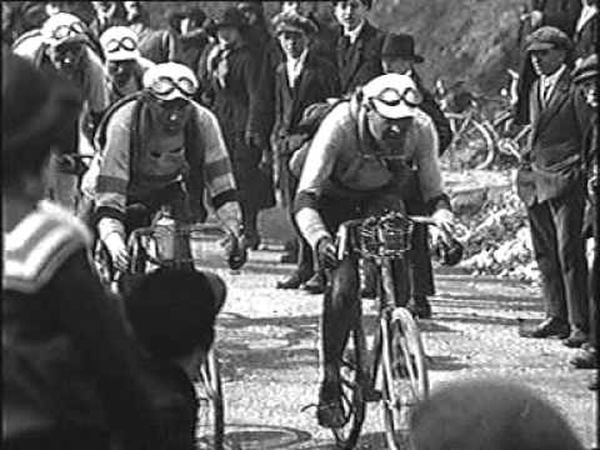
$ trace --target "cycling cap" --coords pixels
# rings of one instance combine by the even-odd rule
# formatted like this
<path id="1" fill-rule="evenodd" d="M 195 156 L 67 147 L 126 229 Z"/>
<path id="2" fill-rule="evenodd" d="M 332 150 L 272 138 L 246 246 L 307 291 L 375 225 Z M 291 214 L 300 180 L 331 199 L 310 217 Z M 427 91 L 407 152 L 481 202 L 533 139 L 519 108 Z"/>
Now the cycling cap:
<path id="1" fill-rule="evenodd" d="M 128 27 L 120 26 L 115 26 L 107 29 L 100 37 L 100 42 L 106 56 L 107 61 L 120 61 L 136 59 L 140 56 L 138 45 L 138 39 L 136 33 Z"/>
<path id="2" fill-rule="evenodd" d="M 67 13 L 57 13 L 46 20 L 42 27 L 41 32 L 45 42 L 50 45 L 55 46 L 68 42 L 84 42 L 87 40 L 86 35 L 86 26 L 77 16 Z"/>
<path id="3" fill-rule="evenodd" d="M 144 88 L 151 92 L 158 99 L 167 101 L 179 98 L 187 98 L 195 94 L 198 88 L 198 82 L 192 70 L 183 64 L 169 62 L 155 65 L 146 71 L 143 78 L 143 84 Z"/>
<path id="4" fill-rule="evenodd" d="M 391 119 L 398 119 L 406 117 L 413 117 L 416 113 L 417 107 L 422 101 L 422 96 L 415 83 L 410 76 L 392 73 L 376 77 L 367 83 L 362 89 L 363 101 L 371 105 L 377 113 L 386 118 Z"/>

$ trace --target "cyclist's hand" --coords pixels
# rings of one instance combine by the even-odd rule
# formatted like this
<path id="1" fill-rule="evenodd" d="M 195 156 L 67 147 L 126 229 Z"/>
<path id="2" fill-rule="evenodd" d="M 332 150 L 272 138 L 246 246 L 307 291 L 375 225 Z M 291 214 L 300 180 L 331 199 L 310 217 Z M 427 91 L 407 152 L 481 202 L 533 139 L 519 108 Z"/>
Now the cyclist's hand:
<path id="1" fill-rule="evenodd" d="M 226 239 L 224 244 L 228 262 L 230 269 L 235 270 L 239 270 L 246 263 L 247 259 L 247 250 L 245 242 L 243 237 L 238 237 L 232 234 Z"/>
<path id="2" fill-rule="evenodd" d="M 123 239 L 119 233 L 113 232 L 108 235 L 105 239 L 104 242 L 111 257 L 112 261 L 118 271 L 126 272 L 129 266 L 129 257 L 125 243 Z"/>
<path id="3" fill-rule="evenodd" d="M 436 222 L 436 227 L 432 227 L 431 232 L 434 242 L 439 239 L 447 243 L 449 243 L 450 238 L 453 232 L 455 227 L 454 222 L 455 221 L 453 213 L 447 209 L 441 208 L 432 215 L 432 219 Z"/>
<path id="4" fill-rule="evenodd" d="M 327 236 L 328 237 L 322 237 L 318 242 L 316 248 L 317 253 L 321 266 L 327 268 L 331 269 L 336 268 L 339 264 L 337 257 L 337 250 L 331 238 Z"/>

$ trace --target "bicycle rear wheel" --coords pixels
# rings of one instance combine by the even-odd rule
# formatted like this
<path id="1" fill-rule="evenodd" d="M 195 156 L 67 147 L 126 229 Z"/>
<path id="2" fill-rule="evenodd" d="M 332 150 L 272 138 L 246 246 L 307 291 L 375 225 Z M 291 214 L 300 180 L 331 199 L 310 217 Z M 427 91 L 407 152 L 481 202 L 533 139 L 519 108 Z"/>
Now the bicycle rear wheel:
<path id="1" fill-rule="evenodd" d="M 461 166 L 470 169 L 484 169 L 490 166 L 494 159 L 495 153 L 494 141 L 492 135 L 482 124 L 472 118 L 468 123 L 463 123 L 456 127 L 457 130 L 451 144 L 451 153 L 458 161 Z"/>
<path id="2" fill-rule="evenodd" d="M 364 395 L 365 377 L 364 366 L 366 346 L 364 332 L 360 324 L 350 332 L 344 351 L 340 368 L 340 377 L 342 388 L 342 401 L 344 412 L 346 419 L 344 427 L 332 429 L 338 447 L 344 449 L 351 449 L 355 446 L 359 436 L 365 416 L 365 400 Z"/>
<path id="3" fill-rule="evenodd" d="M 197 397 L 199 404 L 198 419 L 196 432 L 197 438 L 196 449 L 207 449 L 222 450 L 224 447 L 224 406 L 222 388 L 222 383 L 220 373 L 220 364 L 214 350 L 211 349 L 207 355 L 205 362 L 199 367 L 199 380 L 196 384 Z"/>
<path id="4" fill-rule="evenodd" d="M 417 404 L 428 396 L 429 388 L 428 374 L 423 346 L 419 331 L 413 317 L 407 309 L 400 307 L 393 310 L 391 317 L 382 317 L 380 324 L 382 355 L 380 359 L 382 379 L 382 400 L 381 404 L 386 432 L 386 437 L 389 449 L 396 450 L 407 448 L 410 428 L 410 418 L 413 410 Z"/>

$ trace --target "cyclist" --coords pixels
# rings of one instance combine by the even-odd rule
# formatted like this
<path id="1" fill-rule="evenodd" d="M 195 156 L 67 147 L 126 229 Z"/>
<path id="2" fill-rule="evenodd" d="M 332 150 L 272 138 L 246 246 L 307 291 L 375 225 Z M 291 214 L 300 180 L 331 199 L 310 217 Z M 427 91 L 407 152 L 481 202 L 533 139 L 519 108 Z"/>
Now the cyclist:
<path id="1" fill-rule="evenodd" d="M 356 262 L 349 260 L 338 262 L 332 236 L 342 222 L 381 212 L 387 209 L 404 211 L 403 201 L 415 195 L 416 178 L 429 211 L 440 227 L 450 232 L 453 222 L 449 199 L 443 190 L 438 157 L 438 139 L 432 119 L 418 108 L 422 97 L 414 82 L 408 75 L 386 74 L 375 78 L 354 93 L 350 100 L 339 104 L 325 117 L 312 141 L 300 179 L 296 201 L 296 218 L 299 228 L 307 240 L 316 250 L 321 263 L 333 269 L 331 293 L 326 293 L 324 300 L 322 334 L 323 370 L 319 394 L 318 421 L 324 427 L 337 428 L 344 424 L 339 377 L 339 363 L 346 338 L 352 323 L 360 314 L 357 293 L 358 276 Z"/>
<path id="2" fill-rule="evenodd" d="M 155 64 L 141 56 L 139 51 L 137 34 L 127 27 L 121 26 L 116 26 L 107 29 L 100 37 L 100 41 L 103 51 L 106 56 L 105 68 L 108 75 L 108 81 L 110 100 L 111 104 L 124 97 L 140 90 L 143 88 L 142 79 L 143 73 Z"/>
<path id="3" fill-rule="evenodd" d="M 15 43 L 13 47 L 15 53 L 33 62 L 35 66 L 45 71 L 57 72 L 74 83 L 82 91 L 84 102 L 78 126 L 73 127 L 72 133 L 79 133 L 79 147 L 71 149 L 69 153 L 92 155 L 91 139 L 94 130 L 109 105 L 109 99 L 105 73 L 100 57 L 92 50 L 87 28 L 79 18 L 71 14 L 60 12 L 48 18 L 38 33 L 32 33 Z M 61 158 L 53 158 L 51 166 L 54 173 L 49 188 L 49 197 L 72 210 L 76 210 L 78 198 L 77 183 L 78 169 L 66 155 Z"/>
<path id="4" fill-rule="evenodd" d="M 76 91 L 59 79 L 54 79 L 36 70 L 31 64 L 2 48 L 2 218 L 3 240 L 2 305 L 3 414 L 2 443 L 6 449 L 34 449 L 47 448 L 108 450 L 111 446 L 109 432 L 115 431 L 127 439 L 123 448 L 152 448 L 157 424 L 151 398 L 142 384 L 141 358 L 115 303 L 109 300 L 90 264 L 88 255 L 91 236 L 85 226 L 68 211 L 48 201 L 42 201 L 48 161 L 52 151 L 60 152 L 65 148 L 64 131 L 71 122 L 75 124 L 82 102 Z"/>
<path id="5" fill-rule="evenodd" d="M 126 270 L 129 260 L 125 243 L 126 236 L 133 229 L 149 225 L 152 216 L 163 206 L 170 205 L 175 220 L 181 222 L 196 222 L 205 220 L 204 188 L 207 187 L 213 206 L 230 234 L 230 252 L 241 250 L 240 208 L 236 198 L 236 188 L 230 162 L 217 119 L 210 111 L 191 100 L 198 87 L 198 82 L 191 69 L 181 64 L 163 63 L 150 68 L 143 77 L 144 90 L 126 98 L 114 105 L 105 117 L 98 131 L 97 142 L 101 157 L 95 173 L 88 174 L 87 186 L 93 186 L 95 217 L 99 234 L 118 270 Z M 142 205 L 144 210 L 140 215 L 140 208 L 131 208 L 132 205 Z"/>

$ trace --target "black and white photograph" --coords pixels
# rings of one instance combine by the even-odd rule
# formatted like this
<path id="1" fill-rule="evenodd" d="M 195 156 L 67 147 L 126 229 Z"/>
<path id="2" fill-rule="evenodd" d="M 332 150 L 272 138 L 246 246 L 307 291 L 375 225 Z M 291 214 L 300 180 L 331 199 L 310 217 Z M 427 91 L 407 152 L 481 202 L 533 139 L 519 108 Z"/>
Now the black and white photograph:
<path id="1" fill-rule="evenodd" d="M 599 324 L 599 142 L 600 74 L 598 64 L 599 0 L 387 0 L 253 1 L 2 1 L 2 448 L 13 450 L 599 450 Z"/>

